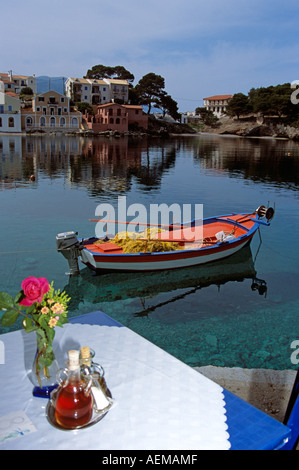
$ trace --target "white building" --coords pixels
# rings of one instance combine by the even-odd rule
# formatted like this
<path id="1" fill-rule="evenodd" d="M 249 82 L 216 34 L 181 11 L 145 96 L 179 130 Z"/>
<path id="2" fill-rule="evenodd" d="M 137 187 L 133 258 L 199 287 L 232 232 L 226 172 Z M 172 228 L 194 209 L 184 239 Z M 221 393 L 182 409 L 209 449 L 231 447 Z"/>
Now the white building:
<path id="1" fill-rule="evenodd" d="M 223 114 L 225 114 L 227 104 L 233 96 L 234 95 L 215 95 L 210 97 L 204 98 L 204 107 L 208 110 L 212 111 L 216 117 L 220 118 Z"/>
<path id="2" fill-rule="evenodd" d="M 74 78 L 70 77 L 66 79 L 65 87 L 66 95 L 75 102 L 85 102 L 91 105 L 98 105 L 112 102 L 116 99 L 123 100 L 124 104 L 128 102 L 128 95 L 129 85 L 127 80 L 111 79 L 94 79 Z"/>

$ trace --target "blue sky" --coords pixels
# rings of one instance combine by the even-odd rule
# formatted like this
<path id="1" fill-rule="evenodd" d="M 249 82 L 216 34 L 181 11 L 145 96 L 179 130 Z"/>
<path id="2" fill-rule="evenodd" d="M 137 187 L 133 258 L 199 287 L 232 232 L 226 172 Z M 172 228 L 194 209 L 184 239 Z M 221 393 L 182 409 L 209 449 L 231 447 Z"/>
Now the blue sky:
<path id="1" fill-rule="evenodd" d="M 89 0 L 85 2 L 77 0 L 52 0 L 48 2 L 41 0 L 16 0 L 2 3 L 0 12 L 1 30 L 0 73 L 12 69 L 15 74 L 83 77 L 88 69 L 97 64 L 112 65 L 122 65 L 135 75 L 135 85 L 143 75 L 152 72 L 165 77 L 165 90 L 178 102 L 180 111 L 194 110 L 198 106 L 202 106 L 202 98 L 216 94 L 233 94 L 239 92 L 247 94 L 252 87 L 267 86 L 299 80 L 299 0 L 208 0 L 139 0 L 115 1 Z"/>

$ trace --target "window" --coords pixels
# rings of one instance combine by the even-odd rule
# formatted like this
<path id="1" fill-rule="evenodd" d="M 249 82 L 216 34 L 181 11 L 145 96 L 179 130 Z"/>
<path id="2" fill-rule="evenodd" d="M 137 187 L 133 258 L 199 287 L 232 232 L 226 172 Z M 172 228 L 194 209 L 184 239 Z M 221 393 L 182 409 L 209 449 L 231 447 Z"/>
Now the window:
<path id="1" fill-rule="evenodd" d="M 72 127 L 78 127 L 78 119 L 74 117 L 73 116 L 71 123 Z"/>
<path id="2" fill-rule="evenodd" d="M 36 107 L 36 111 L 39 112 L 40 112 L 40 107 L 38 107 L 40 106 Z"/>
<path id="3" fill-rule="evenodd" d="M 8 105 L 8 111 L 11 112 L 12 112 L 12 105 Z"/>
<path id="4" fill-rule="evenodd" d="M 52 116 L 50 119 L 50 125 L 51 127 L 55 127 L 56 125 L 56 121 L 55 117 Z"/>
<path id="5" fill-rule="evenodd" d="M 33 120 L 31 116 L 28 116 L 26 119 L 26 125 L 27 127 L 31 127 L 33 124 Z"/>
<path id="6" fill-rule="evenodd" d="M 4 105 L 0 105 L 0 113 L 3 114 L 4 112 Z"/>
<path id="7" fill-rule="evenodd" d="M 65 102 L 65 98 L 63 97 L 61 97 L 61 102 L 64 103 Z"/>
<path id="8" fill-rule="evenodd" d="M 60 120 L 60 127 L 65 127 L 66 123 L 66 121 L 64 117 L 61 117 Z"/>
<path id="9" fill-rule="evenodd" d="M 13 117 L 9 117 L 8 123 L 9 127 L 14 127 L 14 118 Z"/>
<path id="10" fill-rule="evenodd" d="M 43 96 L 39 96 L 38 99 L 39 102 L 44 102 L 44 97 Z"/>
<path id="11" fill-rule="evenodd" d="M 67 108 L 63 108 L 63 112 L 66 113 L 67 113 L 68 109 L 67 111 Z"/>
<path id="12" fill-rule="evenodd" d="M 0 116 L 0 127 L 2 127 L 2 118 Z"/>
<path id="13" fill-rule="evenodd" d="M 46 120 L 44 116 L 43 115 L 40 119 L 40 127 L 45 127 L 46 123 Z"/>

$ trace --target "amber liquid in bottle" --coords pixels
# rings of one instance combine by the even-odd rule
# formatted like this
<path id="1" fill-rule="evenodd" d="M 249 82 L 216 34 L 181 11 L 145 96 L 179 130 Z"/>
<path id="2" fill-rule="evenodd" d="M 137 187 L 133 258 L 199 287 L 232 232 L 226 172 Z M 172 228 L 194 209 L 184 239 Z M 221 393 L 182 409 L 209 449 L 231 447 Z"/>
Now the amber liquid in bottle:
<path id="1" fill-rule="evenodd" d="M 69 370 L 68 380 L 65 386 L 58 389 L 55 406 L 55 419 L 59 425 L 67 429 L 73 429 L 85 425 L 91 420 L 92 416 L 93 404 L 91 392 L 85 390 L 86 384 L 81 378 L 80 373 L 80 366 L 73 370 Z"/>

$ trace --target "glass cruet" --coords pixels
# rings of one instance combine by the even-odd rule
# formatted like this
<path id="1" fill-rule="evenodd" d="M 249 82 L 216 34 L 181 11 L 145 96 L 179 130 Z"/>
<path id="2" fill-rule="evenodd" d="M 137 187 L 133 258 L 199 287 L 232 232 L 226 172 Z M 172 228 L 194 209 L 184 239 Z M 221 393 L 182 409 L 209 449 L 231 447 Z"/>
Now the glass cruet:
<path id="1" fill-rule="evenodd" d="M 91 390 L 92 378 L 89 374 L 83 375 L 81 370 L 79 356 L 79 351 L 72 350 L 68 352 L 68 363 L 67 368 L 59 370 L 57 374 L 58 387 L 55 400 L 55 418 L 57 423 L 62 427 L 68 429 L 73 429 L 84 426 L 91 420 L 93 411 L 93 400 Z"/>
<path id="2" fill-rule="evenodd" d="M 85 375 L 89 374 L 92 378 L 92 382 L 91 391 L 93 395 L 94 403 L 94 410 L 97 412 L 101 412 L 105 410 L 110 408 L 114 402 L 107 387 L 104 377 L 104 370 L 100 364 L 93 362 L 94 352 L 87 346 L 83 346 L 80 351 L 80 361 L 82 374 Z"/>

